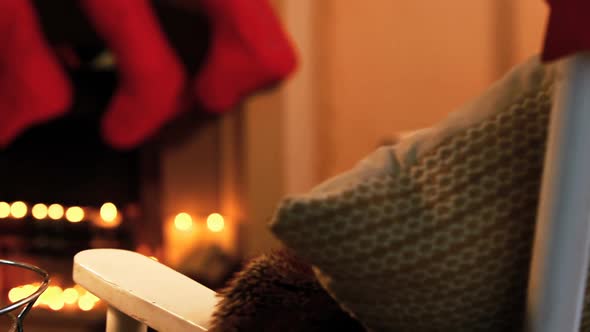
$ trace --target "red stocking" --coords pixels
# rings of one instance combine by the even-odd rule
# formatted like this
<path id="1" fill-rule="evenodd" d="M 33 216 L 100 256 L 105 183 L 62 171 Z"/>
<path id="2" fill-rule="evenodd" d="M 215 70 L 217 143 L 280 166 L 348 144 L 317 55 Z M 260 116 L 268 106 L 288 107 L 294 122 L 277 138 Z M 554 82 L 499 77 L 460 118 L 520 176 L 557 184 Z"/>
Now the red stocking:
<path id="1" fill-rule="evenodd" d="M 274 84 L 284 78 L 295 69 L 296 61 L 294 52 L 274 12 L 267 0 L 200 0 L 212 23 L 213 32 L 211 49 L 203 69 L 196 78 L 196 93 L 199 100 L 207 110 L 219 112 L 234 106 L 240 99 L 257 90 Z"/>
<path id="2" fill-rule="evenodd" d="M 99 33 L 104 39 L 115 56 L 120 74 L 120 86 L 103 120 L 102 129 L 105 140 L 113 146 L 119 148 L 133 148 L 157 131 L 167 121 L 179 111 L 179 98 L 183 88 L 185 76 L 182 66 L 167 42 L 159 26 L 150 4 L 147 0 L 82 0 L 82 7 Z"/>
<path id="3" fill-rule="evenodd" d="M 590 50 L 590 1 L 586 0 L 548 0 L 551 10 L 542 57 L 543 61 L 550 61 L 577 52 Z"/>
<path id="4" fill-rule="evenodd" d="M 70 105 L 71 99 L 71 91 L 69 83 L 57 60 L 50 50 L 41 34 L 36 15 L 32 6 L 28 0 L 0 0 L 0 39 L 2 47 L 0 49 L 0 146 L 4 147 L 11 143 L 21 132 L 38 123 L 52 119 L 64 113 Z"/>

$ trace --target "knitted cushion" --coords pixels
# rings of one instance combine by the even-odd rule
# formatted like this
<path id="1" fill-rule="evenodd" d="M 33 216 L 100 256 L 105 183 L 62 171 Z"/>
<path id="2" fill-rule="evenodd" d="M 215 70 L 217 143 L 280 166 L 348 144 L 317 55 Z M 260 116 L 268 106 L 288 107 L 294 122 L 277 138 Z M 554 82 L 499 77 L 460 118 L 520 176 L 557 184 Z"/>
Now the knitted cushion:
<path id="1" fill-rule="evenodd" d="M 313 265 L 321 283 L 340 304 L 370 330 L 403 332 L 438 331 L 450 332 L 501 331 L 522 331 L 530 259 L 553 87 L 558 76 L 554 67 L 542 65 L 535 57 L 512 71 L 480 97 L 437 126 L 420 132 L 394 146 L 379 149 L 348 172 L 317 187 L 308 194 L 286 198 L 280 205 L 271 224 L 271 230 L 288 246 Z M 589 316 L 585 311 L 584 330 L 590 329 Z"/>

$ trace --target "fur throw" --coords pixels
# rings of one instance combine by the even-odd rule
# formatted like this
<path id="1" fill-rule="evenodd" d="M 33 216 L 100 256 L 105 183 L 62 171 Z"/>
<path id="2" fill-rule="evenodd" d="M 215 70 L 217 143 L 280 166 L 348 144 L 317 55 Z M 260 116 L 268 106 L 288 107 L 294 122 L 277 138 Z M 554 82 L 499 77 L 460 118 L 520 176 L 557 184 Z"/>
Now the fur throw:
<path id="1" fill-rule="evenodd" d="M 247 264 L 243 270 L 237 274 L 227 287 L 219 293 L 221 299 L 213 318 L 211 331 L 216 332 L 256 332 L 273 331 L 290 332 L 299 331 L 314 332 L 325 331 L 360 332 L 364 330 L 358 322 L 345 313 L 320 285 L 313 273 L 311 267 L 303 263 L 290 253 L 286 251 L 280 251 L 258 257 Z"/>

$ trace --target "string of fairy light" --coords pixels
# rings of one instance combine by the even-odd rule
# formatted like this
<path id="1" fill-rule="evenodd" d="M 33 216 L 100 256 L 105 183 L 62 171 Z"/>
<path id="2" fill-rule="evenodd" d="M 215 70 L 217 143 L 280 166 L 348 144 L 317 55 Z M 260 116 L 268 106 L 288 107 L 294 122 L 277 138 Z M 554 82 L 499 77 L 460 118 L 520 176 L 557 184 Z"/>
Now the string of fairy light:
<path id="1" fill-rule="evenodd" d="M 22 201 L 16 201 L 11 203 L 0 201 L 0 219 L 18 221 L 30 216 L 39 222 L 65 220 L 73 224 L 90 221 L 102 227 L 117 227 L 122 220 L 114 203 L 108 202 L 104 203 L 98 210 L 90 207 L 71 206 L 67 207 L 57 203 L 49 204 L 40 203 L 28 204 Z M 77 285 L 63 289 L 59 286 L 53 284 L 39 297 L 33 306 L 57 311 L 76 308 L 83 311 L 90 311 L 100 302 L 99 298 Z M 13 303 L 34 293 L 40 285 L 34 283 L 14 287 L 8 291 L 8 299 Z"/>
<path id="2" fill-rule="evenodd" d="M 29 204 L 22 201 L 16 201 L 11 203 L 0 201 L 0 219 L 13 219 L 17 220 L 30 216 L 39 221 L 48 220 L 65 220 L 71 223 L 77 223 L 85 221 L 92 221 L 103 227 L 113 227 L 118 225 L 121 221 L 117 208 L 113 203 L 109 202 L 104 203 L 98 210 L 90 207 L 70 206 L 65 208 L 63 205 L 55 203 L 48 205 L 43 203 Z"/>
<path id="3" fill-rule="evenodd" d="M 49 286 L 45 292 L 41 294 L 41 295 L 34 304 L 34 307 L 39 307 L 56 311 L 72 309 L 78 309 L 84 311 L 89 311 L 95 308 L 100 301 L 100 299 L 93 294 L 84 289 L 78 285 L 64 289 L 59 286 Z M 8 293 L 8 299 L 13 303 L 34 293 L 40 285 L 39 284 L 33 283 L 12 288 Z"/>
<path id="4" fill-rule="evenodd" d="M 71 206 L 67 207 L 57 203 L 49 204 L 39 203 L 29 204 L 22 201 L 8 202 L 0 201 L 0 220 L 11 219 L 17 221 L 30 216 L 39 222 L 64 220 L 73 224 L 90 221 L 96 223 L 102 227 L 117 227 L 121 221 L 121 217 L 115 204 L 106 201 L 98 210 L 91 207 Z M 56 311 L 76 309 L 87 311 L 94 309 L 100 301 L 99 298 L 77 285 L 63 289 L 59 286 L 53 285 L 44 292 L 35 303 L 34 306 Z M 26 284 L 11 288 L 8 294 L 8 298 L 11 302 L 15 302 L 35 292 L 38 288 L 39 284 Z M 191 232 L 194 227 L 194 217 L 186 212 L 180 212 L 174 218 L 173 223 L 176 230 L 180 232 Z M 205 219 L 205 224 L 209 231 L 216 233 L 222 232 L 225 227 L 225 219 L 220 213 L 211 213 Z M 158 261 L 156 257 L 148 256 L 152 259 Z"/>
<path id="5" fill-rule="evenodd" d="M 117 208 L 113 203 L 109 202 L 104 203 L 100 208 L 97 214 L 94 208 L 76 206 L 64 207 L 63 205 L 55 203 L 48 205 L 41 203 L 30 205 L 22 201 L 16 201 L 11 203 L 0 201 L 0 219 L 22 219 L 30 215 L 37 220 L 66 220 L 71 223 L 79 223 L 87 220 L 96 221 L 103 226 L 117 226 L 120 222 Z M 190 231 L 193 226 L 194 220 L 193 216 L 185 212 L 181 212 L 176 215 L 174 219 L 175 228 L 180 231 Z M 211 213 L 206 218 L 206 224 L 208 229 L 213 232 L 221 232 L 225 227 L 225 219 L 220 213 Z"/>

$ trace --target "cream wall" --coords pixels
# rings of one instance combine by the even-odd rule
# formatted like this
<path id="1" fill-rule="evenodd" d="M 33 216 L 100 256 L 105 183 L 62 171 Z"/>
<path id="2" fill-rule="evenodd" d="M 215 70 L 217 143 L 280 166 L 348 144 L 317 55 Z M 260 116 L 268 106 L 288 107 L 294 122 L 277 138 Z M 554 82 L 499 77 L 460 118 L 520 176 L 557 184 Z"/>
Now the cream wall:
<path id="1" fill-rule="evenodd" d="M 375 0 L 369 2 L 333 0 L 323 0 L 320 6 L 323 13 L 320 24 L 321 43 L 315 44 L 321 51 L 319 70 L 316 77 L 321 83 L 320 108 L 321 159 L 320 177 L 325 177 L 349 168 L 354 162 L 399 131 L 418 129 L 436 122 L 452 110 L 477 95 L 510 66 L 538 50 L 544 26 L 545 3 L 541 0 L 467 0 L 445 1 L 418 0 L 410 1 Z"/>
<path id="2" fill-rule="evenodd" d="M 492 18 L 489 14 L 492 0 L 480 1 L 434 1 L 426 0 L 404 1 L 372 0 L 370 7 L 366 2 L 333 0 L 324 10 L 329 12 L 329 19 L 324 21 L 323 69 L 328 74 L 319 76 L 324 77 L 323 114 L 321 129 L 324 134 L 323 147 L 324 159 L 322 175 L 331 175 L 350 167 L 354 162 L 373 149 L 381 142 L 392 137 L 396 132 L 420 128 L 428 125 L 443 117 L 448 111 L 483 90 L 490 80 L 493 73 L 492 62 Z"/>
<path id="3" fill-rule="evenodd" d="M 301 63 L 299 71 L 279 89 L 249 98 L 238 124 L 239 162 L 230 157 L 230 165 L 240 165 L 235 176 L 240 180 L 233 197 L 238 197 L 239 215 L 246 216 L 242 234 L 244 255 L 250 257 L 279 245 L 267 231 L 267 224 L 279 200 L 286 194 L 304 191 L 325 178 L 347 169 L 383 141 L 392 138 L 399 132 L 427 126 L 443 118 L 446 114 L 480 93 L 511 66 L 540 51 L 547 9 L 543 0 L 458 0 L 452 1 L 406 0 L 276 0 L 277 7 L 298 48 Z"/>
<path id="4" fill-rule="evenodd" d="M 548 8 L 545 1 L 537 0 L 519 0 L 515 2 L 516 19 L 518 23 L 515 35 L 517 36 L 516 42 L 515 59 L 516 63 L 520 62 L 527 58 L 532 54 L 538 53 L 542 48 L 543 38 L 545 31 L 548 12 Z"/>

